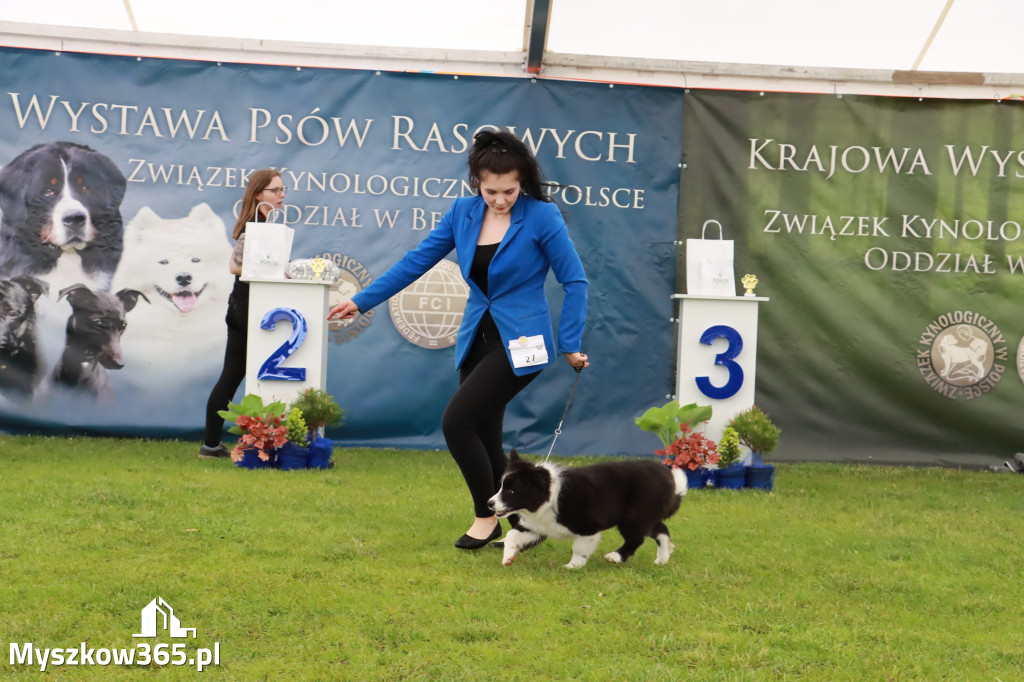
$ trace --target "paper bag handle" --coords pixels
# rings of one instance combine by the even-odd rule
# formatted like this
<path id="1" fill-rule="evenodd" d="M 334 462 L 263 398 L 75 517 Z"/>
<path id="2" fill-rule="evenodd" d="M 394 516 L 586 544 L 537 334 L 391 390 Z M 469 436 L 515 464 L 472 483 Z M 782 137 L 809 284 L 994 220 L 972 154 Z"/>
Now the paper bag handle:
<path id="1" fill-rule="evenodd" d="M 720 234 L 719 239 L 724 239 L 724 236 L 721 223 L 718 221 L 713 219 L 709 219 L 703 224 L 702 229 L 702 234 L 701 238 L 704 239 L 706 229 L 709 223 L 713 223 L 716 225 L 718 225 Z"/>
<path id="2" fill-rule="evenodd" d="M 282 224 L 284 224 L 284 215 L 283 210 L 275 208 L 271 203 L 267 202 L 259 202 L 256 207 L 256 211 L 259 212 L 260 206 L 267 205 L 270 209 L 266 214 L 266 222 L 275 222 L 273 219 L 275 213 L 281 215 L 282 219 Z"/>

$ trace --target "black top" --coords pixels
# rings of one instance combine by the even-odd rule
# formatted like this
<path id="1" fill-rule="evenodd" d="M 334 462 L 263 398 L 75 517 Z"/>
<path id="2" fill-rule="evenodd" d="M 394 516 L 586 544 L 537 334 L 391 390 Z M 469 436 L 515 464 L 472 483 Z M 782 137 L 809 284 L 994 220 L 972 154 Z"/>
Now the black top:
<path id="1" fill-rule="evenodd" d="M 470 270 L 470 277 L 479 287 L 486 296 L 488 293 L 488 283 L 487 279 L 489 266 L 497 250 L 499 243 L 491 244 L 478 244 Z"/>
<path id="2" fill-rule="evenodd" d="M 478 244 L 475 253 L 470 269 L 470 279 L 478 285 L 485 295 L 489 294 L 487 281 L 489 266 L 498 248 L 499 242 L 491 244 Z M 495 341 L 500 343 L 500 335 L 491 315 L 487 311 L 481 320 L 477 333 L 487 342 Z"/>

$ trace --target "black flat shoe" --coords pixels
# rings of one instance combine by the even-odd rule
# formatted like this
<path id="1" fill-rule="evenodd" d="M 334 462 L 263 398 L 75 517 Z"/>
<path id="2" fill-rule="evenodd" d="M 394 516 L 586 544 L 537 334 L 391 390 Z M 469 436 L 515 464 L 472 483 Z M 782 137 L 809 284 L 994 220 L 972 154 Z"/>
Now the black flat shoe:
<path id="1" fill-rule="evenodd" d="M 501 537 L 502 533 L 501 523 L 499 522 L 490 536 L 484 539 L 473 538 L 467 534 L 462 535 L 455 543 L 455 548 L 471 550 L 478 549 Z"/>
<path id="2" fill-rule="evenodd" d="M 221 458 L 230 457 L 230 453 L 226 447 L 221 442 L 216 446 L 209 446 L 205 444 L 202 444 L 198 454 L 198 458 Z"/>

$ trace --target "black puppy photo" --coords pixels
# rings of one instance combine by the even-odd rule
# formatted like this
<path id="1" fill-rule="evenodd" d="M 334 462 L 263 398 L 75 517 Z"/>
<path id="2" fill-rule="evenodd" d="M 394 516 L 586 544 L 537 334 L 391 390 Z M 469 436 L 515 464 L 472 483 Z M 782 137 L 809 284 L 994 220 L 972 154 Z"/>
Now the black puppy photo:
<path id="1" fill-rule="evenodd" d="M 126 179 L 109 157 L 89 147 L 68 142 L 52 142 L 34 146 L 18 155 L 0 170 L 0 208 L 3 214 L 0 223 L 0 276 L 31 275 L 43 278 L 58 286 L 72 282 L 87 282 L 101 290 L 108 290 L 123 249 L 123 221 L 120 208 L 126 189 Z"/>
<path id="2" fill-rule="evenodd" d="M 605 555 L 605 560 L 616 564 L 626 562 L 649 536 L 657 545 L 655 564 L 666 564 L 674 548 L 664 521 L 676 513 L 687 490 L 687 480 L 683 471 L 649 459 L 609 462 L 571 468 L 551 463 L 535 464 L 522 459 L 513 448 L 498 491 L 487 503 L 499 518 L 517 514 L 518 518 L 504 540 L 503 565 L 511 565 L 519 552 L 535 546 L 548 537 L 573 539 L 571 559 L 565 568 L 582 568 L 600 543 L 602 531 L 616 527 L 623 537 L 623 544 L 616 550 Z"/>
<path id="3" fill-rule="evenodd" d="M 33 277 L 23 275 L 0 281 L 0 394 L 21 401 L 30 400 L 44 373 L 36 326 L 36 312 L 35 305 L 38 298 L 48 293 L 48 285 Z"/>
<path id="4" fill-rule="evenodd" d="M 66 326 L 66 345 L 60 360 L 54 370 L 52 377 L 54 385 L 78 390 L 105 401 L 114 398 L 106 370 L 123 369 L 124 363 L 120 340 L 127 325 L 126 316 L 136 305 L 140 297 L 148 302 L 148 298 L 140 292 L 130 289 L 123 289 L 114 294 L 93 291 L 80 283 L 59 291 L 58 301 L 66 296 L 73 309 Z"/>

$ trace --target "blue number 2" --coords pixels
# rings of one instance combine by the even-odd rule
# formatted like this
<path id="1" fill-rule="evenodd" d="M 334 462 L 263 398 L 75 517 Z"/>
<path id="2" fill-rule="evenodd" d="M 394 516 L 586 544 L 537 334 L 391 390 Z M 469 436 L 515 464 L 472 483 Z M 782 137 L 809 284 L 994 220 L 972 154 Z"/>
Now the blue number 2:
<path id="1" fill-rule="evenodd" d="M 308 324 L 303 315 L 294 309 L 288 308 L 274 308 L 267 312 L 263 318 L 260 325 L 262 329 L 273 330 L 279 320 L 290 320 L 292 324 L 292 332 L 289 338 L 269 356 L 260 368 L 256 378 L 262 380 L 277 380 L 306 381 L 306 368 L 280 367 L 282 363 L 297 350 L 307 336 Z"/>
<path id="2" fill-rule="evenodd" d="M 733 360 L 742 352 L 743 345 L 742 338 L 737 330 L 729 326 L 723 325 L 715 325 L 707 329 L 700 338 L 700 343 L 710 345 L 718 338 L 725 338 L 728 342 L 728 346 L 723 352 L 716 355 L 714 364 L 724 366 L 729 371 L 729 379 L 723 387 L 717 387 L 712 384 L 708 376 L 696 377 L 696 384 L 701 393 L 713 399 L 726 399 L 735 395 L 740 389 L 743 383 L 743 371 L 741 366 Z"/>

